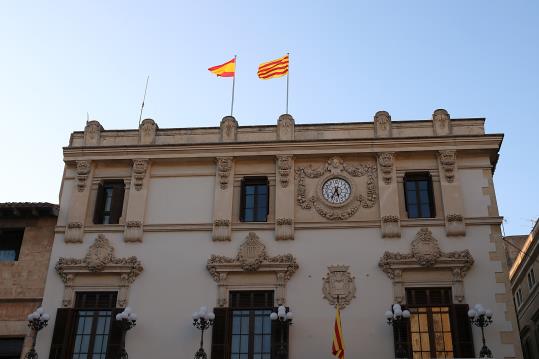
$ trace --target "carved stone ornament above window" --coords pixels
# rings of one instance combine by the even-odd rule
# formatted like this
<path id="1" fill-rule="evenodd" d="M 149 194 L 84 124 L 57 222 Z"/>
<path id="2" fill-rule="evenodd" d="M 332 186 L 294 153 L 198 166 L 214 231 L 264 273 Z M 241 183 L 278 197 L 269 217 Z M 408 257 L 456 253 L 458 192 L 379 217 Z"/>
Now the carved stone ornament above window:
<path id="1" fill-rule="evenodd" d="M 309 209 L 314 208 L 318 214 L 330 220 L 345 220 L 351 217 L 361 208 L 372 208 L 376 205 L 377 191 L 376 181 L 377 177 L 377 170 L 375 165 L 369 164 L 361 164 L 357 167 L 346 163 L 339 157 L 333 157 L 324 165 L 314 170 L 311 166 L 296 168 L 297 190 L 297 203 L 303 209 Z M 342 203 L 337 204 L 328 202 L 322 194 L 322 189 L 327 180 L 332 178 L 341 179 L 347 182 L 351 187 L 351 195 Z M 365 177 L 366 177 L 366 193 L 359 193 L 358 187 L 354 178 Z M 317 185 L 310 191 L 315 193 L 310 196 L 307 192 L 307 188 L 306 179 L 319 179 Z"/>
<path id="2" fill-rule="evenodd" d="M 388 112 L 384 111 L 378 111 L 374 117 L 374 129 L 375 137 L 391 137 L 392 133 L 392 128 L 391 117 Z"/>
<path id="3" fill-rule="evenodd" d="M 434 135 L 439 136 L 451 135 L 451 127 L 450 116 L 446 109 L 438 109 L 434 111 L 432 116 Z"/>
<path id="4" fill-rule="evenodd" d="M 91 120 L 93 121 L 88 121 L 85 127 L 84 132 L 84 144 L 87 146 L 97 146 L 100 144 L 100 140 L 101 132 L 105 130 L 104 129 L 101 124 L 97 121 L 95 120 Z"/>
<path id="5" fill-rule="evenodd" d="M 392 152 L 386 152 L 382 153 L 378 153 L 378 163 L 380 166 L 383 181 L 387 185 L 391 184 L 393 176 L 394 158 L 394 153 Z"/>
<path id="6" fill-rule="evenodd" d="M 89 161 L 76 161 L 76 170 L 77 188 L 79 192 L 83 192 L 85 190 L 88 176 L 90 172 L 91 166 L 91 162 Z"/>
<path id="7" fill-rule="evenodd" d="M 292 254 L 285 254 L 272 257 L 267 254 L 265 246 L 254 232 L 250 232 L 245 240 L 241 245 L 235 258 L 217 255 L 212 255 L 207 263 L 207 269 L 212 277 L 218 284 L 219 288 L 218 295 L 218 306 L 227 306 L 227 291 L 229 286 L 239 285 L 245 282 L 244 280 L 234 280 L 234 275 L 239 276 L 249 273 L 253 275 L 260 275 L 260 286 L 265 286 L 276 289 L 276 300 L 279 305 L 285 303 L 285 289 L 286 283 L 297 270 L 298 266 L 296 260 Z M 256 277 L 249 281 L 251 284 L 257 282 Z M 266 276 L 273 272 L 274 276 Z"/>
<path id="8" fill-rule="evenodd" d="M 288 188 L 290 171 L 292 167 L 292 158 L 294 158 L 290 155 L 278 155 L 277 158 L 277 166 L 279 174 L 279 179 L 281 186 L 281 187 L 286 188 L 287 186 Z"/>
<path id="9" fill-rule="evenodd" d="M 323 279 L 323 286 L 322 290 L 325 298 L 333 306 L 337 308 L 342 309 L 349 305 L 356 294 L 355 277 L 353 277 L 349 271 L 349 266 L 341 265 L 328 266 L 328 272 Z"/>
<path id="10" fill-rule="evenodd" d="M 444 150 L 439 152 L 439 157 L 440 163 L 443 169 L 445 177 L 448 183 L 453 183 L 455 176 L 456 154 L 456 150 Z"/>
<path id="11" fill-rule="evenodd" d="M 404 288 L 407 281 L 413 281 L 416 286 L 421 284 L 421 272 L 429 271 L 435 273 L 440 273 L 437 277 L 431 273 L 427 277 L 432 281 L 434 277 L 436 283 L 447 282 L 453 285 L 453 293 L 456 300 L 461 303 L 464 298 L 463 289 L 463 278 L 473 264 L 474 260 L 469 250 L 446 252 L 441 251 L 438 242 L 433 236 L 431 231 L 427 228 L 421 228 L 416 235 L 416 238 L 411 242 L 411 253 L 385 252 L 379 261 L 379 266 L 388 276 L 394 282 L 394 289 L 395 301 L 401 303 L 404 299 Z M 423 285 L 428 286 L 428 281 Z"/>
<path id="12" fill-rule="evenodd" d="M 114 257 L 114 250 L 109 241 L 103 234 L 99 234 L 92 245 L 90 246 L 86 255 L 84 258 L 68 258 L 60 257 L 55 267 L 57 273 L 65 285 L 63 304 L 64 308 L 72 306 L 74 294 L 75 290 L 83 290 L 86 288 L 115 288 L 119 290 L 118 303 L 120 307 L 127 305 L 129 287 L 143 270 L 142 264 L 137 257 L 120 258 Z"/>
<path id="13" fill-rule="evenodd" d="M 279 116 L 278 120 L 277 129 L 277 135 L 279 140 L 293 140 L 294 136 L 295 122 L 292 116 L 288 114 L 284 114 Z"/>
<path id="14" fill-rule="evenodd" d="M 156 135 L 158 129 L 157 125 L 153 119 L 147 118 L 142 121 L 139 127 L 139 138 L 140 144 L 148 145 L 149 144 L 154 144 Z"/>
<path id="15" fill-rule="evenodd" d="M 135 159 L 137 160 L 133 160 L 133 170 L 134 186 L 136 191 L 140 191 L 143 187 L 143 182 L 146 175 L 147 170 L 149 161 L 146 159 Z"/>
<path id="16" fill-rule="evenodd" d="M 237 133 L 238 123 L 236 119 L 232 116 L 225 116 L 222 120 L 220 124 L 220 128 L 221 140 L 223 142 L 231 142 L 236 141 L 237 137 Z"/>
<path id="17" fill-rule="evenodd" d="M 218 177 L 219 175 L 219 180 L 220 188 L 224 190 L 228 187 L 229 176 L 232 168 L 232 165 L 233 157 L 218 157 L 216 158 Z"/>

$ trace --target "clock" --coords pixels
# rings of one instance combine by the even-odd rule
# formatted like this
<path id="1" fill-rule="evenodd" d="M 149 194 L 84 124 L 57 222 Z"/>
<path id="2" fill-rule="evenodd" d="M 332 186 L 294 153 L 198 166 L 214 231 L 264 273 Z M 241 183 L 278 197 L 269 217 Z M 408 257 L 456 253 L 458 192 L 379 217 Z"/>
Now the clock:
<path id="1" fill-rule="evenodd" d="M 351 185 L 345 180 L 341 178 L 330 178 L 323 184 L 322 189 L 322 193 L 325 200 L 332 204 L 336 204 L 337 205 L 345 203 L 349 199 L 351 195 Z"/>

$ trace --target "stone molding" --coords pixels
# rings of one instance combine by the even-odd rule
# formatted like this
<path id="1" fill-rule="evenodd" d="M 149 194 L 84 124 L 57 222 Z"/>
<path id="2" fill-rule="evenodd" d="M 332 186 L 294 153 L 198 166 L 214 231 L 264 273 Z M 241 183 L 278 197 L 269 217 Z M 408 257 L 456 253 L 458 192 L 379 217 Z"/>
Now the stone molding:
<path id="1" fill-rule="evenodd" d="M 117 258 L 114 254 L 114 249 L 107 238 L 103 234 L 99 234 L 96 238 L 94 242 L 89 248 L 87 253 L 84 258 L 70 258 L 60 257 L 55 266 L 55 270 L 65 285 L 63 303 L 63 307 L 72 307 L 76 287 L 88 287 L 88 283 L 96 282 L 93 286 L 100 287 L 119 288 L 118 300 L 118 306 L 123 306 L 127 305 L 128 299 L 128 290 L 130 286 L 143 270 L 141 262 L 134 256 L 126 258 Z M 103 277 L 117 277 L 114 283 L 106 282 L 111 279 L 102 280 Z M 82 276 L 86 277 L 81 284 L 78 279 Z"/>
<path id="2" fill-rule="evenodd" d="M 279 218 L 274 222 L 276 223 L 275 230 L 275 239 L 278 240 L 293 240 L 294 238 L 294 223 L 293 219 L 289 218 Z"/>
<path id="3" fill-rule="evenodd" d="M 127 242 L 142 242 L 143 238 L 143 231 L 144 233 L 143 225 L 142 221 L 127 221 L 125 225 L 124 232 L 124 241 Z"/>
<path id="4" fill-rule="evenodd" d="M 344 308 L 350 304 L 356 293 L 355 278 L 349 271 L 349 266 L 343 265 L 332 265 L 328 267 L 328 272 L 323 279 L 323 288 L 322 286 L 323 297 L 333 306 L 340 309 Z"/>
<path id="5" fill-rule="evenodd" d="M 394 160 L 394 152 L 384 152 L 378 154 L 378 163 L 380 166 L 383 182 L 387 185 L 391 184 L 393 178 Z"/>
<path id="6" fill-rule="evenodd" d="M 96 146 L 100 145 L 101 132 L 105 130 L 97 120 L 87 121 L 84 131 L 84 146 Z"/>
<path id="7" fill-rule="evenodd" d="M 231 221 L 226 219 L 218 219 L 213 222 L 213 224 L 212 237 L 213 241 L 230 241 L 231 239 Z"/>
<path id="8" fill-rule="evenodd" d="M 230 173 L 231 173 L 233 157 L 217 157 L 216 159 L 218 175 L 219 175 L 219 180 L 220 188 L 223 190 L 227 189 L 229 180 Z"/>
<path id="9" fill-rule="evenodd" d="M 297 271 L 298 267 L 296 260 L 292 254 L 277 255 L 272 257 L 267 254 L 265 246 L 254 232 L 250 232 L 247 236 L 245 241 L 241 244 L 236 257 L 229 257 L 218 255 L 212 255 L 207 262 L 207 269 L 213 279 L 217 282 L 219 287 L 218 294 L 218 306 L 226 306 L 228 301 L 227 292 L 228 287 L 231 285 L 230 280 L 232 275 L 237 274 L 252 273 L 252 275 L 267 273 L 274 273 L 275 275 L 269 284 L 276 288 L 276 301 L 278 305 L 285 304 L 285 288 L 286 284 L 293 274 Z"/>
<path id="10" fill-rule="evenodd" d="M 382 216 L 381 221 L 382 238 L 396 238 L 401 236 L 400 221 L 400 217 L 393 215 L 388 215 L 386 216 Z"/>
<path id="11" fill-rule="evenodd" d="M 452 131 L 451 130 L 451 125 L 450 116 L 446 109 L 438 109 L 434 111 L 432 116 L 434 136 L 443 136 L 450 135 Z"/>
<path id="12" fill-rule="evenodd" d="M 392 126 L 391 117 L 388 112 L 384 111 L 378 111 L 374 116 L 374 133 L 376 138 L 391 137 L 392 135 Z"/>
<path id="13" fill-rule="evenodd" d="M 447 236 L 464 236 L 466 232 L 465 227 L 464 219 L 462 215 L 458 214 L 448 214 L 445 219 L 446 223 L 446 230 Z"/>
<path id="14" fill-rule="evenodd" d="M 67 243 L 83 243 L 84 227 L 83 223 L 79 222 L 71 222 L 67 224 L 65 231 L 64 238 L 64 242 Z"/>
<path id="15" fill-rule="evenodd" d="M 148 166 L 149 160 L 147 159 L 137 159 L 133 160 L 133 170 L 134 186 L 136 191 L 140 191 L 143 187 L 144 178 L 145 178 Z"/>
<path id="16" fill-rule="evenodd" d="M 455 178 L 456 156 L 456 150 L 444 150 L 438 152 L 439 156 L 439 160 L 442 168 L 443 168 L 445 178 L 448 183 L 453 183 Z"/>
<path id="17" fill-rule="evenodd" d="M 452 279 L 451 283 L 453 287 L 453 295 L 458 302 L 462 302 L 464 298 L 463 287 L 463 278 L 474 263 L 474 260 L 469 250 L 447 252 L 443 252 L 440 248 L 438 242 L 433 236 L 431 231 L 427 228 L 421 228 L 416 235 L 416 237 L 411 244 L 411 253 L 390 252 L 386 251 L 380 259 L 378 265 L 387 275 L 393 281 L 395 301 L 401 303 L 405 300 L 404 290 L 406 273 L 414 271 L 443 271 L 450 272 Z"/>
<path id="18" fill-rule="evenodd" d="M 277 126 L 277 140 L 294 140 L 295 124 L 294 118 L 288 114 L 284 114 L 279 116 Z"/>
<path id="19" fill-rule="evenodd" d="M 220 136 L 221 142 L 233 142 L 237 140 L 237 135 L 238 123 L 236 119 L 232 116 L 226 116 L 221 120 L 220 127 Z"/>
<path id="20" fill-rule="evenodd" d="M 156 123 L 153 119 L 147 118 L 142 121 L 139 127 L 139 143 L 145 145 L 154 144 L 158 127 Z"/>
<path id="21" fill-rule="evenodd" d="M 288 187 L 290 174 L 290 171 L 292 167 L 293 156 L 289 155 L 277 155 L 277 165 L 279 176 L 279 181 L 282 188 L 284 188 Z"/>
<path id="22" fill-rule="evenodd" d="M 351 217 L 361 208 L 371 208 L 375 206 L 377 195 L 377 188 L 376 184 L 377 174 L 376 166 L 368 164 L 360 164 L 358 167 L 347 164 L 339 157 L 332 157 L 323 165 L 317 169 L 310 167 L 300 167 L 296 169 L 297 189 L 297 204 L 303 209 L 309 209 L 314 208 L 319 215 L 329 220 L 345 220 Z M 352 194 L 349 200 L 342 205 L 337 206 L 327 203 L 320 194 L 320 189 L 324 182 L 331 177 L 341 177 L 347 180 L 352 187 Z M 367 188 L 366 195 L 360 194 L 356 187 L 353 177 L 361 177 L 367 175 Z M 307 197 L 305 178 L 316 179 L 320 179 L 314 195 Z"/>
<path id="23" fill-rule="evenodd" d="M 83 192 L 86 188 L 87 184 L 87 179 L 91 169 L 91 161 L 83 160 L 79 161 L 76 161 L 76 173 L 77 185 L 77 189 L 79 192 Z"/>

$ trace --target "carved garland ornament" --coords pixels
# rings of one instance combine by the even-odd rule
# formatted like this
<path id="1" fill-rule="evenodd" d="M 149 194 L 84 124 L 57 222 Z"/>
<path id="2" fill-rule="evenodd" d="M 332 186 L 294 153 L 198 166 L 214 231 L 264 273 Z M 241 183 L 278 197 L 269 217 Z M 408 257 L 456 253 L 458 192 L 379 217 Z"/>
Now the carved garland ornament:
<path id="1" fill-rule="evenodd" d="M 376 167 L 369 164 L 360 164 L 358 167 L 346 164 L 340 157 L 333 157 L 324 165 L 317 169 L 310 167 L 300 167 L 296 169 L 296 176 L 298 184 L 297 195 L 297 203 L 303 209 L 309 209 L 314 208 L 318 214 L 330 220 L 344 220 L 349 218 L 355 214 L 359 208 L 370 208 L 374 207 L 377 196 L 376 177 Z M 367 191 L 366 195 L 353 193 L 353 198 L 337 208 L 329 205 L 319 196 L 318 192 L 313 196 L 307 197 L 305 178 L 315 179 L 320 177 L 319 186 L 327 179 L 335 176 L 350 177 L 358 177 L 367 176 Z M 353 183 L 351 187 L 355 187 Z"/>
<path id="2" fill-rule="evenodd" d="M 289 177 L 290 171 L 292 167 L 292 156 L 290 155 L 280 155 L 278 156 L 277 157 L 277 165 L 279 174 L 279 178 L 281 185 L 281 187 L 285 188 L 288 187 L 289 181 Z"/>
<path id="3" fill-rule="evenodd" d="M 224 190 L 228 187 L 229 176 L 232 168 L 232 162 L 233 158 L 231 157 L 218 157 L 216 158 L 217 164 L 217 169 L 219 177 L 220 188 Z"/>
<path id="4" fill-rule="evenodd" d="M 351 299 L 355 298 L 356 288 L 354 280 L 356 279 L 348 272 L 349 266 L 341 265 L 328 266 L 328 272 L 323 279 L 323 286 L 322 290 L 325 298 L 333 306 L 337 308 L 342 309 L 351 303 Z"/>
<path id="5" fill-rule="evenodd" d="M 144 160 L 138 159 L 137 160 L 133 160 L 133 170 L 134 184 L 136 191 L 140 191 L 141 190 L 143 186 L 143 182 L 147 171 L 148 165 L 148 160 Z"/>
<path id="6" fill-rule="evenodd" d="M 85 189 L 88 176 L 91 166 L 90 161 L 77 161 L 76 164 L 76 170 L 77 188 L 79 192 L 83 192 Z"/>
<path id="7" fill-rule="evenodd" d="M 385 184 L 387 185 L 391 184 L 393 175 L 394 157 L 394 153 L 392 152 L 387 152 L 383 153 L 378 154 L 378 163 L 379 163 L 382 174 L 382 178 Z"/>
<path id="8" fill-rule="evenodd" d="M 454 181 L 455 175 L 456 153 L 456 151 L 452 150 L 446 150 L 442 151 L 439 151 L 439 157 L 440 163 L 444 171 L 447 182 L 451 183 Z"/>

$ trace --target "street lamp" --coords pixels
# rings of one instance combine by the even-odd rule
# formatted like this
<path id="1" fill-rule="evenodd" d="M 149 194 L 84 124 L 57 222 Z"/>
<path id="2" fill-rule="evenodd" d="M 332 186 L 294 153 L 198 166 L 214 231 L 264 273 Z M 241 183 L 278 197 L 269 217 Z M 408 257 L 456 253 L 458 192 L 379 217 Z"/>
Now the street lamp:
<path id="1" fill-rule="evenodd" d="M 292 325 L 293 313 L 290 311 L 287 312 L 285 306 L 281 305 L 277 308 L 277 312 L 272 312 L 270 315 L 270 319 L 273 321 L 277 321 L 281 324 L 281 329 L 280 346 L 277 352 L 277 358 L 286 358 L 287 352 L 286 344 L 284 340 L 284 335 L 285 329 L 290 325 Z"/>
<path id="2" fill-rule="evenodd" d="M 388 325 L 392 325 L 395 327 L 397 334 L 397 340 L 398 346 L 396 351 L 397 353 L 397 357 L 407 357 L 407 353 L 402 346 L 400 335 L 400 328 L 403 323 L 404 319 L 410 318 L 410 310 L 402 310 L 401 305 L 397 303 L 392 305 L 391 310 L 387 310 L 384 314 Z"/>
<path id="3" fill-rule="evenodd" d="M 198 359 L 207 359 L 207 355 L 203 348 L 203 335 L 205 330 L 211 327 L 214 323 L 215 315 L 212 311 L 208 311 L 208 308 L 205 306 L 201 306 L 198 312 L 194 312 L 192 316 L 193 322 L 193 326 L 200 330 L 201 330 L 201 334 L 200 347 L 193 358 Z"/>
<path id="4" fill-rule="evenodd" d="M 483 346 L 481 347 L 479 358 L 492 358 L 492 353 L 490 349 L 486 345 L 484 333 L 484 328 L 491 324 L 492 320 L 493 313 L 490 309 L 486 309 L 480 304 L 476 304 L 473 309 L 468 310 L 468 316 L 472 324 L 476 326 L 481 328 Z"/>
<path id="5" fill-rule="evenodd" d="M 30 350 L 26 353 L 25 358 L 28 359 L 37 359 L 38 355 L 35 349 L 37 334 L 40 330 L 46 327 L 50 318 L 49 314 L 45 313 L 42 307 L 39 307 L 32 313 L 27 317 L 28 322 L 28 326 L 32 331 L 32 346 Z"/>
<path id="6" fill-rule="evenodd" d="M 128 359 L 128 354 L 125 348 L 125 339 L 127 331 L 133 328 L 136 324 L 137 316 L 130 307 L 126 307 L 122 312 L 117 314 L 115 319 L 120 326 L 122 333 L 121 346 L 119 356 L 120 359 Z"/>

